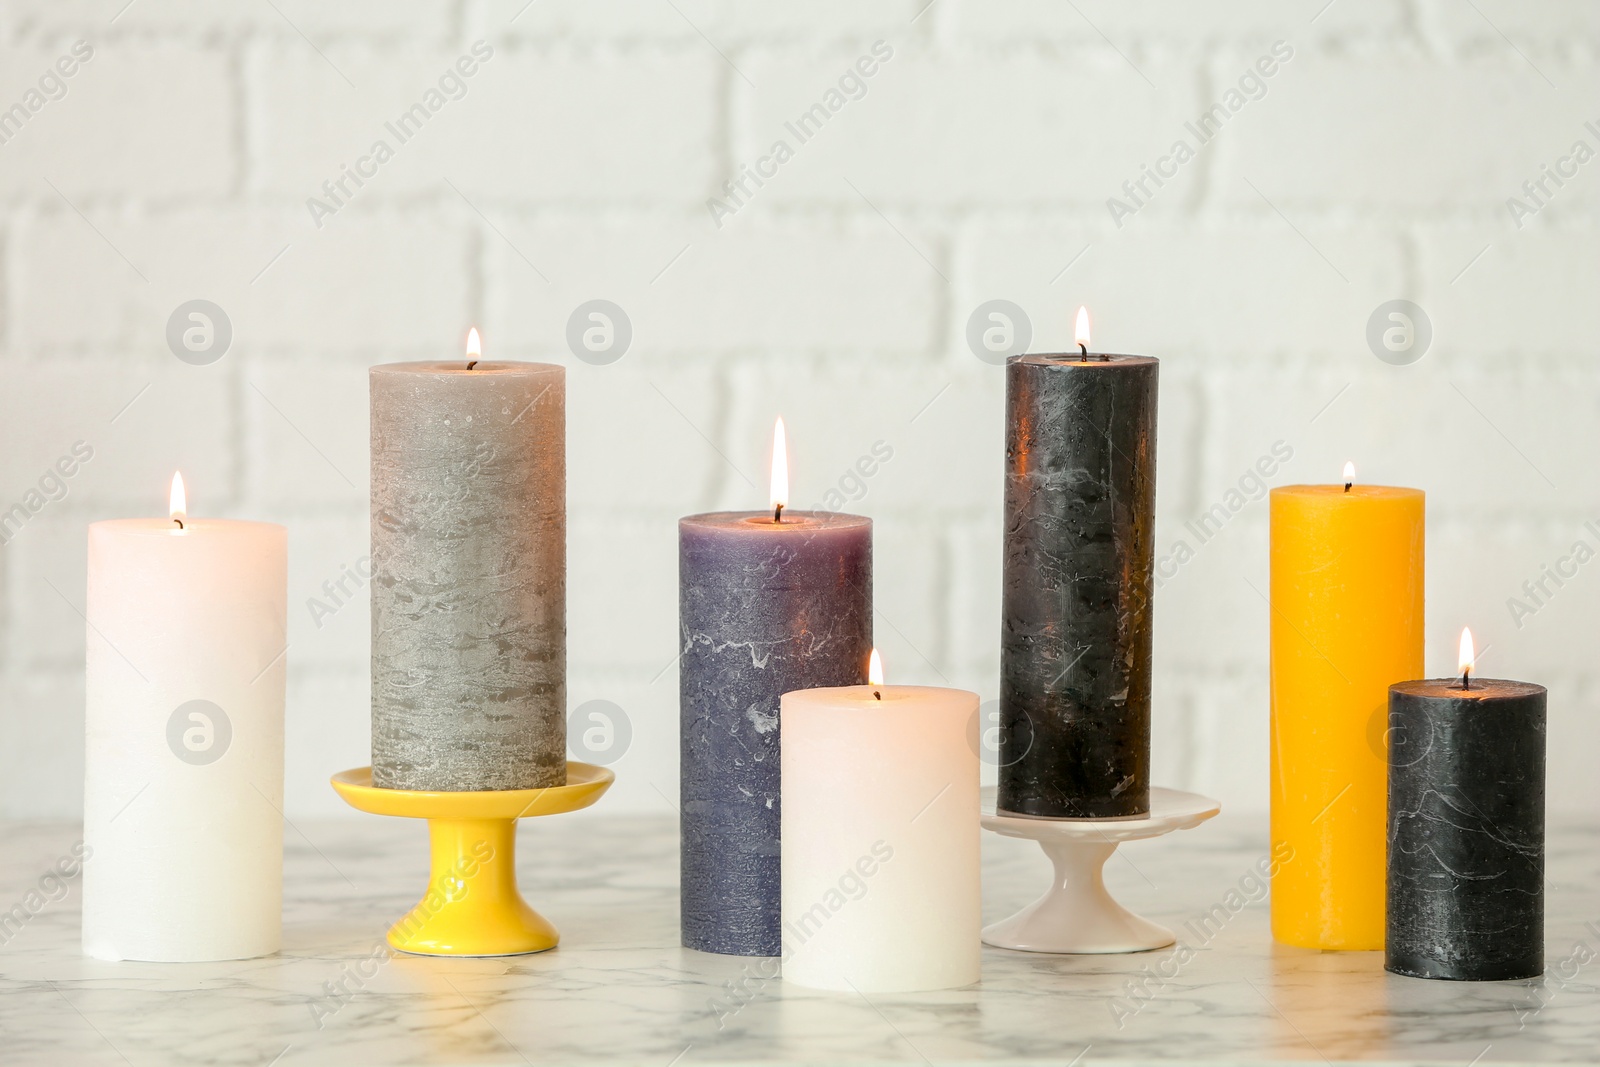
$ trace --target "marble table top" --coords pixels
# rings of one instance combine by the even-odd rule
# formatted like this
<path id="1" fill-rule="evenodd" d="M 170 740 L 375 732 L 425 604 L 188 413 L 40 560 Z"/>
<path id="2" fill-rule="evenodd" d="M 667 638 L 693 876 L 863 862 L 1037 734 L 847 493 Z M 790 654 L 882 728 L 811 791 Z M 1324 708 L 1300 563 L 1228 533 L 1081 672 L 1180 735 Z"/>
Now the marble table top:
<path id="1" fill-rule="evenodd" d="M 1600 1062 L 1600 825 L 1554 827 L 1548 859 L 1548 974 L 1540 981 L 1494 984 L 1433 983 L 1386 975 L 1378 953 L 1319 953 L 1274 946 L 1252 872 L 1266 852 L 1263 821 L 1228 814 L 1187 832 L 1123 846 L 1107 867 L 1108 882 L 1127 906 L 1180 932 L 1180 947 L 1137 955 L 1057 958 L 985 948 L 982 982 L 961 991 L 864 997 L 788 988 L 751 961 L 684 951 L 677 939 L 677 836 L 671 821 L 606 816 L 603 803 L 594 811 L 522 824 L 519 864 L 525 894 L 564 934 L 558 950 L 527 957 L 452 960 L 385 955 L 383 931 L 419 897 L 427 877 L 426 830 L 420 823 L 374 817 L 286 827 L 285 945 L 278 956 L 252 961 L 178 965 L 94 962 L 79 955 L 79 887 L 45 875 L 77 839 L 76 827 L 10 824 L 0 834 L 0 910 L 32 902 L 0 920 L 0 1064 L 175 1065 L 626 1063 L 666 1067 L 707 1063 L 1249 1063 L 1353 1060 L 1452 1064 Z M 1038 895 L 1051 875 L 1034 844 L 985 835 L 985 922 L 1002 918 Z"/>

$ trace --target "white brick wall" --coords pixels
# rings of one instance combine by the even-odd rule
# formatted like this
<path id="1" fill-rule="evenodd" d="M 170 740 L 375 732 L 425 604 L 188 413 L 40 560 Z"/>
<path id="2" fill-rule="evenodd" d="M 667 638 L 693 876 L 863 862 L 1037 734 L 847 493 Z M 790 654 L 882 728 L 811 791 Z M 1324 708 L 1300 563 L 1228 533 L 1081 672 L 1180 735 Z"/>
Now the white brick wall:
<path id="1" fill-rule="evenodd" d="M 1295 450 L 1276 481 L 1327 480 L 1351 457 L 1366 478 L 1423 486 L 1430 492 L 1429 665 L 1445 671 L 1464 622 L 1490 645 L 1484 669 L 1551 685 L 1551 807 L 1594 810 L 1600 688 L 1593 652 L 1600 563 L 1591 564 L 1518 627 L 1505 603 L 1598 519 L 1600 160 L 1587 164 L 1519 229 L 1505 203 L 1581 138 L 1600 150 L 1600 17 L 1594 4 L 1377 0 L 1310 2 L 887 0 L 798 5 L 740 0 L 431 0 L 223 5 L 182 0 L 19 0 L 0 8 L 0 110 L 18 102 L 78 39 L 95 52 L 0 150 L 0 508 L 7 507 L 80 438 L 96 455 L 0 554 L 0 815 L 72 816 L 81 802 L 83 525 L 99 517 L 158 512 L 169 471 L 185 470 L 196 510 L 291 525 L 289 815 L 340 813 L 325 776 L 366 759 L 366 600 L 359 593 L 317 624 L 306 603 L 366 555 L 366 365 L 452 353 L 468 323 L 484 327 L 490 353 L 569 366 L 571 701 L 614 700 L 633 720 L 610 810 L 666 811 L 676 775 L 676 517 L 694 510 L 760 506 L 771 417 L 789 420 L 797 504 L 821 499 L 877 440 L 894 449 L 852 504 L 877 519 L 879 638 L 895 678 L 996 691 L 1003 375 L 966 350 L 965 323 L 979 302 L 1003 297 L 1027 309 L 1038 351 L 1065 344 L 1078 303 L 1094 311 L 1097 346 L 1163 357 L 1158 551 L 1280 440 Z M 1215 793 L 1237 809 L 1265 806 L 1266 747 L 1266 505 L 1253 502 L 1160 587 L 1156 763 L 1161 781 Z M 1119 227 L 1106 206 L 1280 39 L 1295 52 L 1200 152 Z M 319 229 L 306 206 L 480 39 L 494 56 Z M 181 365 L 164 346 L 167 315 L 193 297 L 217 301 L 234 322 L 233 349 L 212 367 Z M 1434 347 L 1413 367 L 1380 364 L 1363 340 L 1371 310 L 1395 297 L 1418 301 L 1432 317 Z M 591 367 L 566 352 L 566 317 L 594 297 L 626 308 L 635 340 L 620 363 Z M 881 39 L 894 53 L 806 144 L 785 129 Z M 782 137 L 795 153 L 719 227 L 706 202 Z"/>

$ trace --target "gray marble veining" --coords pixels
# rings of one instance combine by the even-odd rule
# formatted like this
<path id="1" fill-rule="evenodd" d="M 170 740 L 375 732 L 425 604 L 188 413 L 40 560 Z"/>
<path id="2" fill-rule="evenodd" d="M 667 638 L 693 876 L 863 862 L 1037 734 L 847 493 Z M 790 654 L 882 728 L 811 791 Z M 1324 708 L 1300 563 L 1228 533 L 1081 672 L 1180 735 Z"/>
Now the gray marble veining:
<path id="1" fill-rule="evenodd" d="M 866 997 L 794 989 L 764 977 L 763 960 L 699 954 L 678 945 L 677 837 L 671 821 L 609 817 L 601 810 L 523 824 L 519 861 L 524 892 L 563 931 L 562 947 L 533 957 L 448 960 L 375 954 L 387 924 L 412 904 L 427 878 L 427 833 L 420 823 L 372 818 L 287 828 L 284 950 L 273 958 L 212 964 L 112 964 L 85 959 L 78 953 L 78 888 L 39 881 L 77 838 L 77 827 L 8 825 L 0 837 L 0 910 L 21 907 L 0 925 L 0 1064 L 101 1065 L 524 1064 L 945 1063 L 1316 1062 L 1449 1063 L 1600 1063 L 1600 825 L 1551 827 L 1546 976 L 1536 981 L 1468 985 L 1423 981 L 1385 973 L 1381 953 L 1321 953 L 1272 945 L 1266 907 L 1249 876 L 1267 847 L 1263 823 L 1228 816 L 1168 838 L 1122 846 L 1106 871 L 1119 900 L 1178 931 L 1183 949 L 1104 957 L 1049 957 L 984 948 L 982 982 L 966 990 Z M 1038 895 L 1050 870 L 1036 846 L 985 835 L 985 918 L 1000 919 Z"/>

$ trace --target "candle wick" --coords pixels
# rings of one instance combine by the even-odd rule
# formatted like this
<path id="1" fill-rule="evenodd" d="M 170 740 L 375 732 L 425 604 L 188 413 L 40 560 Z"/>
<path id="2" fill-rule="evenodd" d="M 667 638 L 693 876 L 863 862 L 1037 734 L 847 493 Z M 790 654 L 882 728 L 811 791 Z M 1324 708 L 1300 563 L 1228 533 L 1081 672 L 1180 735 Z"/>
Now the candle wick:
<path id="1" fill-rule="evenodd" d="M 874 695 L 875 699 L 881 701 L 882 697 L 880 691 L 874 689 Z"/>
<path id="2" fill-rule="evenodd" d="M 1469 680 L 1470 676 L 1470 672 L 1466 671 L 1463 671 L 1462 678 L 1462 690 L 1469 690 L 1470 688 Z"/>
<path id="3" fill-rule="evenodd" d="M 182 520 L 175 517 L 171 520 L 177 524 L 179 529 L 182 530 L 185 528 Z"/>
<path id="4" fill-rule="evenodd" d="M 470 370 L 474 369 L 478 361 L 479 360 L 471 360 L 467 362 L 466 369 Z"/>
<path id="5" fill-rule="evenodd" d="M 1081 352 L 1084 358 L 1087 359 L 1088 355 L 1086 344 L 1082 342 L 1079 342 Z"/>
<path id="6" fill-rule="evenodd" d="M 1351 490 L 1353 483 L 1348 481 L 1344 483 L 1344 492 L 1347 493 Z"/>
<path id="7" fill-rule="evenodd" d="M 781 523 L 781 513 L 784 506 L 782 503 L 777 503 L 774 507 L 773 523 Z"/>

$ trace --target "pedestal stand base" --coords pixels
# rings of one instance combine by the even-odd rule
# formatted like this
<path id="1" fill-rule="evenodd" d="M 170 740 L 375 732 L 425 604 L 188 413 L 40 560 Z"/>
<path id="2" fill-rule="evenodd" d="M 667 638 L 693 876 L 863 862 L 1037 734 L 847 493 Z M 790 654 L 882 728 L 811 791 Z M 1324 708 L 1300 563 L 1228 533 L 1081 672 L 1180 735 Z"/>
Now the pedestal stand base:
<path id="1" fill-rule="evenodd" d="M 614 773 L 601 767 L 569 760 L 566 785 L 539 789 L 473 792 L 438 792 L 386 789 L 372 786 L 370 766 L 334 774 L 330 784 L 351 806 L 368 813 L 428 819 L 431 845 L 431 871 L 428 889 L 416 907 L 388 931 L 387 941 L 396 950 L 423 955 L 494 956 L 532 953 L 555 947 L 559 940 L 558 930 L 524 901 L 517 887 L 515 868 L 516 820 L 522 818 L 563 813 L 592 805 L 613 783 Z"/>
<path id="2" fill-rule="evenodd" d="M 984 789 L 982 826 L 1004 836 L 1037 841 L 1055 866 L 1054 884 L 1041 898 L 1018 913 L 983 930 L 982 941 L 997 947 L 1030 952 L 1088 954 L 1148 951 L 1175 944 L 1174 933 L 1127 911 L 1110 895 L 1103 881 L 1103 866 L 1121 842 L 1156 837 L 1175 830 L 1191 828 L 1219 813 L 1220 803 L 1196 794 L 1152 787 L 1150 814 L 1132 819 L 1050 819 L 996 813 L 994 789 Z"/>

